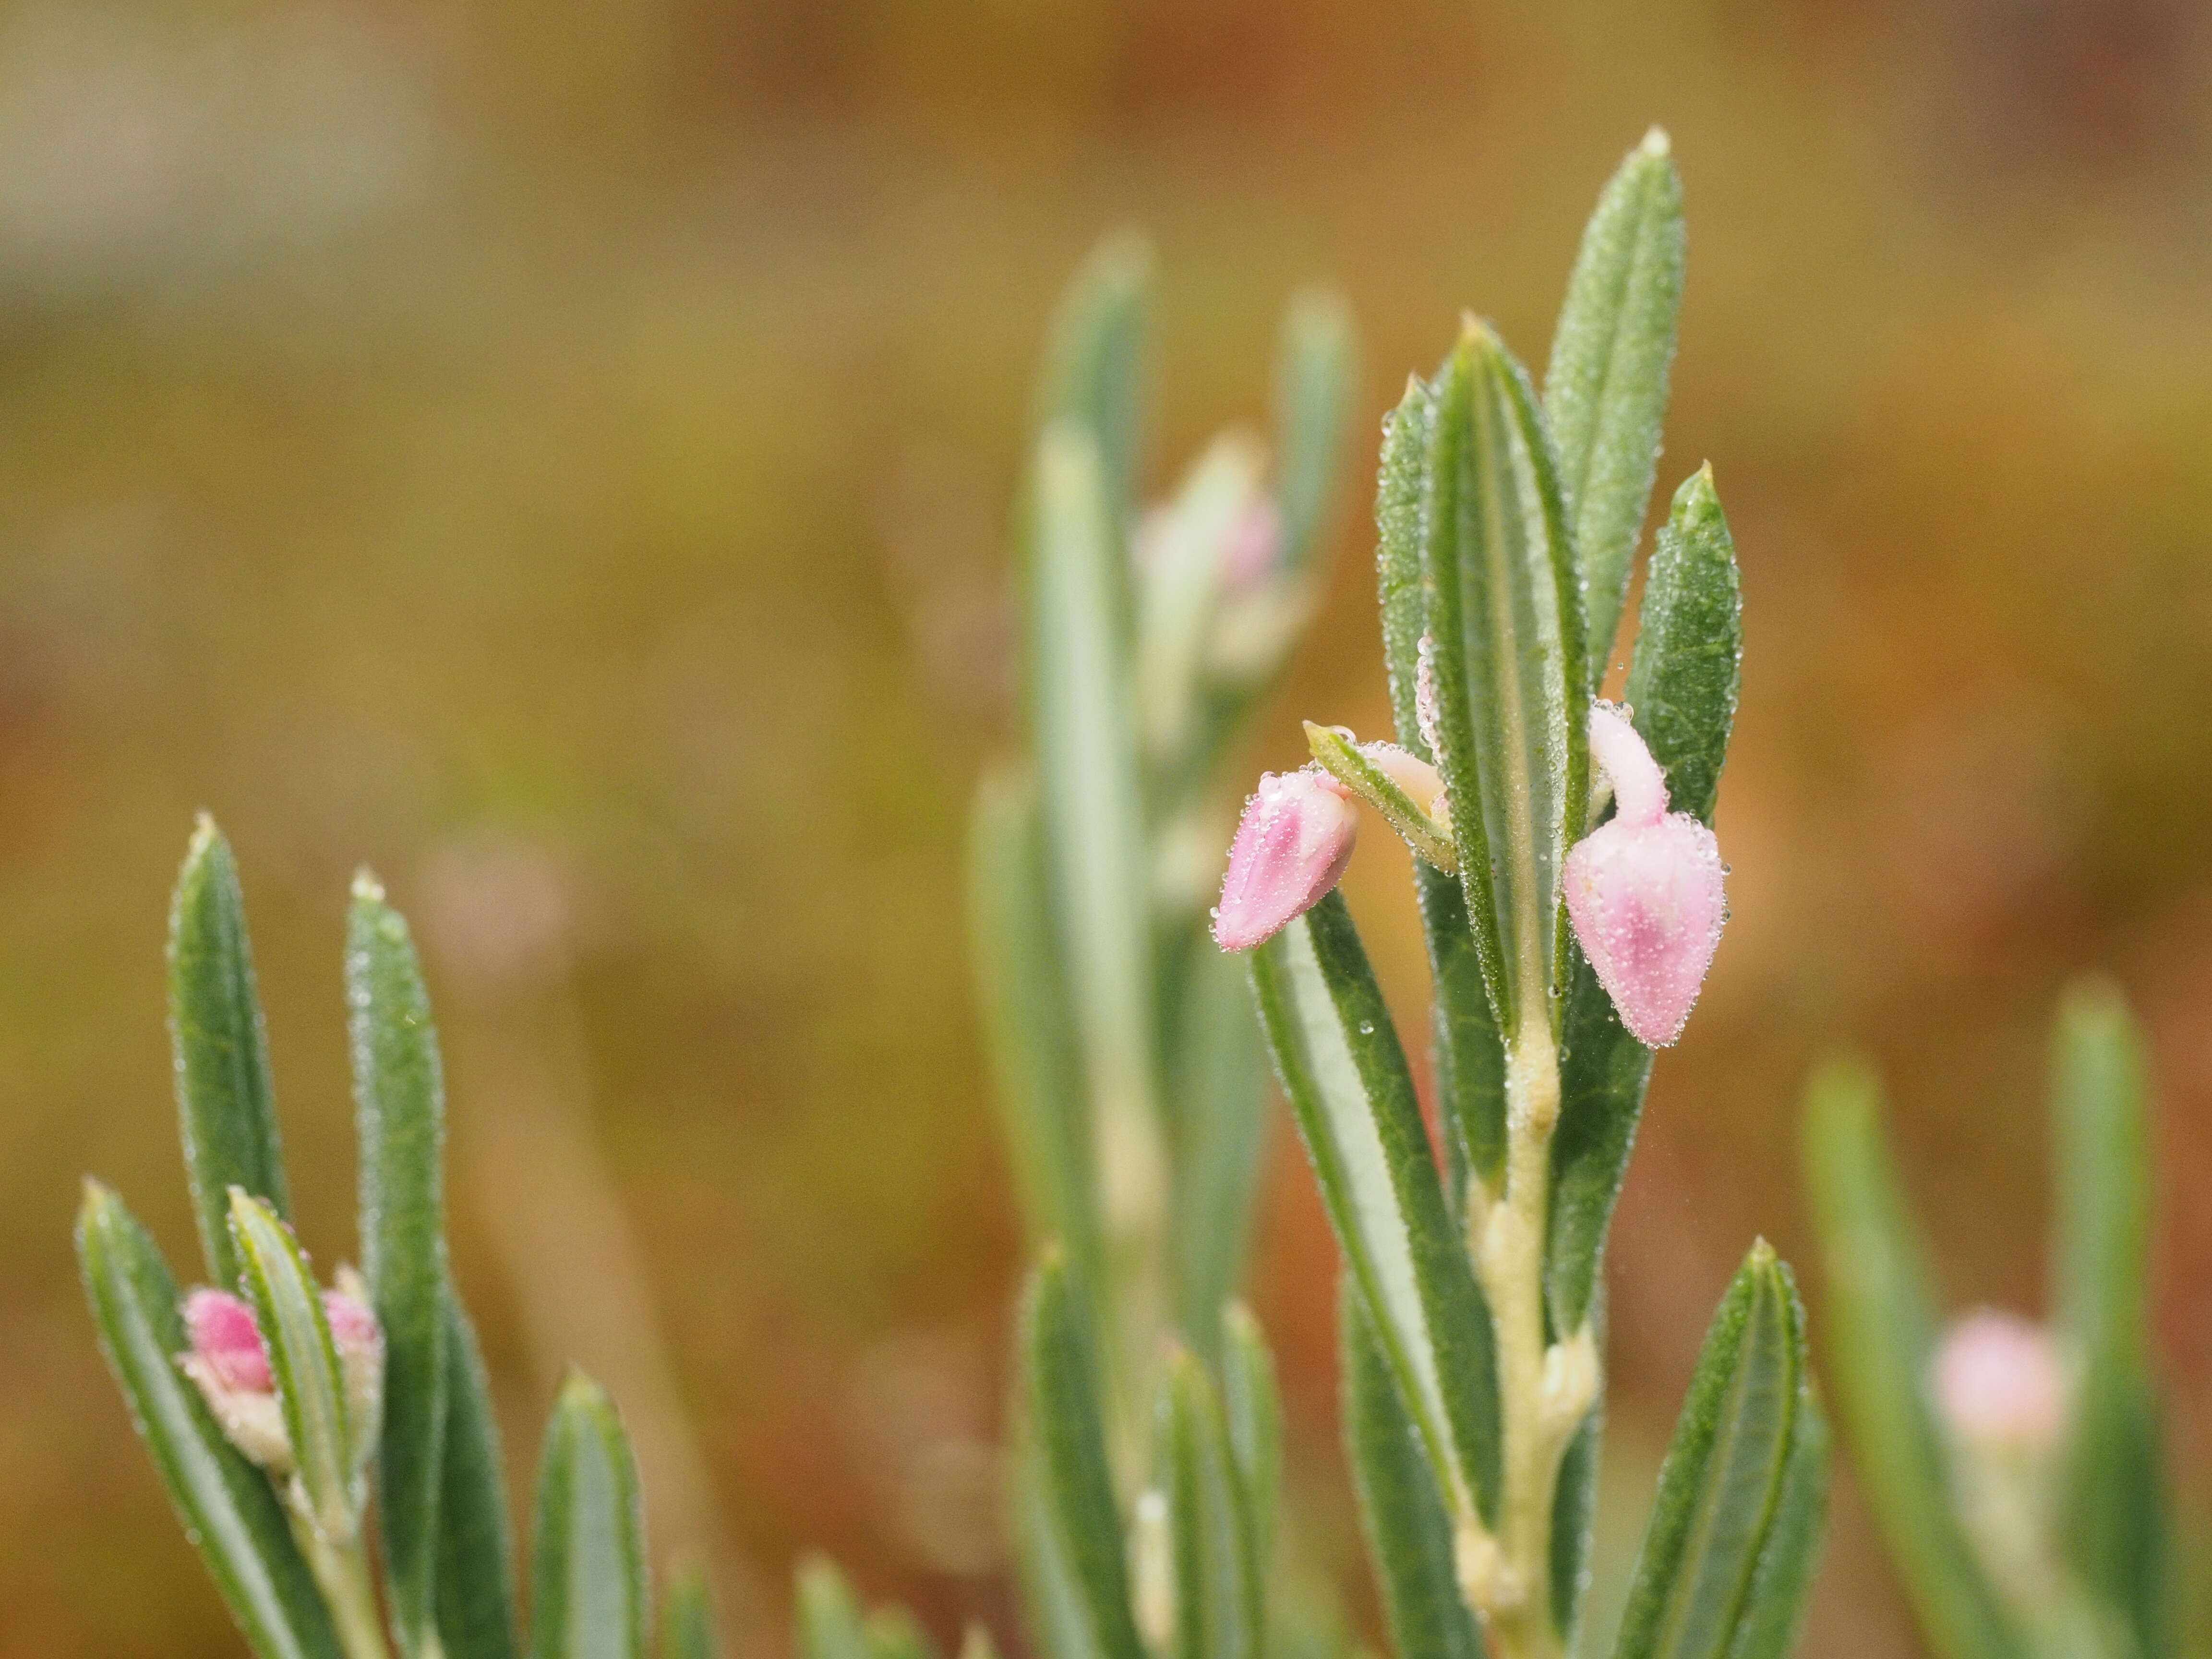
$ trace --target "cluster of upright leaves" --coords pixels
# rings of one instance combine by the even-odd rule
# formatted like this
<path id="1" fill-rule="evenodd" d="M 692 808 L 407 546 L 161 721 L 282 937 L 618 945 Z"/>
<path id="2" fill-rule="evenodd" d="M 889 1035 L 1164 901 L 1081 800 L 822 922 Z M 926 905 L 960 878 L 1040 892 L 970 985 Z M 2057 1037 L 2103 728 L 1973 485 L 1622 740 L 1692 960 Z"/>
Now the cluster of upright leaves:
<path id="1" fill-rule="evenodd" d="M 1559 891 L 1563 858 L 1592 822 L 1586 731 L 1622 611 L 1656 466 L 1682 274 L 1680 193 L 1662 135 L 1633 151 L 1602 195 L 1571 281 L 1542 397 L 1491 330 L 1472 320 L 1433 377 L 1413 380 L 1386 428 L 1376 504 L 1382 637 L 1398 743 L 1439 768 L 1448 789 L 1457 872 L 1416 860 L 1418 896 L 1433 975 L 1432 1041 L 1443 1158 L 1431 1147 L 1407 1060 L 1341 895 L 1333 894 L 1255 951 L 1251 971 L 1267 1036 L 1346 1263 L 1341 1311 L 1347 1439 L 1400 1659 L 1470 1659 L 1484 1644 L 1463 1583 L 1468 1539 L 1501 1536 L 1514 1423 L 1503 1399 L 1502 1337 L 1480 1258 L 1480 1213 L 1503 1202 L 1514 1147 L 1540 1151 L 1540 1320 L 1548 1357 L 1600 1334 L 1600 1258 L 1644 1100 L 1652 1054 L 1626 1032 L 1571 935 Z M 1818 1535 L 1827 1442 L 1806 1367 L 1802 1319 L 1787 1271 L 1762 1244 L 1753 1251 L 1715 1318 L 1669 1456 L 1618 1650 L 1624 1655 L 1779 1655 L 1790 1641 Z M 1708 468 L 1678 489 L 1649 568 L 1626 690 L 1637 729 L 1666 771 L 1675 808 L 1710 823 L 1739 687 L 1740 611 L 1733 549 Z M 1585 1569 L 1600 1413 L 1593 1407 L 1564 1453 L 1548 1513 L 1547 1630 L 1491 1632 L 1491 1645 L 1556 1653 L 1571 1641 Z M 1558 1068 L 1557 1129 L 1509 1123 L 1508 1061 L 1516 1049 Z"/>
<path id="2" fill-rule="evenodd" d="M 2151 1175 L 2144 1064 L 2138 1035 L 2116 990 L 2095 981 L 2075 987 L 2062 1003 L 2051 1053 L 2051 1131 L 2056 1190 L 2051 1322 L 2070 1382 L 2050 1525 L 2052 1548 L 2026 1593 L 1995 1571 L 1960 1492 L 1952 1437 L 1932 1398 L 1940 1315 L 1935 1278 L 1881 1127 L 1880 1086 L 1863 1064 L 1838 1063 L 1814 1079 L 1806 1109 L 1806 1165 L 1824 1253 L 1829 1356 L 1860 1479 L 1931 1649 L 1945 1659 L 2165 1659 L 2179 1650 L 2172 1515 L 2163 1469 L 2161 1409 L 2152 1371 L 2148 1294 Z"/>
<path id="3" fill-rule="evenodd" d="M 519 1659 L 526 1649 L 516 1601 L 498 1436 L 476 1337 L 447 1265 L 442 1197 L 443 1085 L 431 1012 L 408 927 L 371 878 L 355 883 L 344 962 L 360 1153 L 359 1241 L 366 1287 L 386 1344 L 381 1431 L 375 1445 L 357 1444 L 331 1334 L 307 1261 L 293 1237 L 266 1047 L 236 869 L 226 841 L 204 818 L 194 836 L 176 890 L 170 925 L 170 999 L 184 1156 L 210 1283 L 245 1295 L 263 1333 L 297 1471 L 295 1502 L 230 1443 L 177 1360 L 187 1348 L 178 1284 L 154 1241 L 110 1188 L 88 1182 L 76 1231 L 85 1285 L 103 1348 L 178 1513 L 252 1650 L 262 1659 Z M 642 1659 L 647 1652 L 647 1591 L 636 1470 L 613 1405 L 591 1381 L 573 1375 L 555 1406 L 540 1465 L 528 1650 L 535 1659 Z M 670 1595 L 667 1659 L 701 1659 L 714 1651 L 700 1587 L 685 1581 Z M 383 1608 L 380 1617 L 362 1540 L 348 1535 L 365 1502 L 364 1475 L 380 1519 Z"/>
<path id="4" fill-rule="evenodd" d="M 1105 244 L 1070 286 L 1053 331 L 1018 528 L 1025 756 L 988 776 L 976 809 L 970 882 L 975 951 L 1001 1105 L 1039 1264 L 1026 1293 L 1019 1362 L 1017 1529 L 1034 1626 L 1054 1659 L 1257 1659 L 1263 1650 L 1278 1453 L 1271 1363 L 1255 1323 L 1236 1304 L 1262 1141 L 1266 1056 L 1242 974 L 1206 933 L 1231 812 L 1222 764 L 1316 605 L 1323 538 L 1352 377 L 1351 328 L 1341 304 L 1319 294 L 1294 301 L 1283 328 L 1273 460 L 1255 436 L 1233 430 L 1213 442 L 1163 506 L 1139 513 L 1148 255 L 1126 238 Z"/>

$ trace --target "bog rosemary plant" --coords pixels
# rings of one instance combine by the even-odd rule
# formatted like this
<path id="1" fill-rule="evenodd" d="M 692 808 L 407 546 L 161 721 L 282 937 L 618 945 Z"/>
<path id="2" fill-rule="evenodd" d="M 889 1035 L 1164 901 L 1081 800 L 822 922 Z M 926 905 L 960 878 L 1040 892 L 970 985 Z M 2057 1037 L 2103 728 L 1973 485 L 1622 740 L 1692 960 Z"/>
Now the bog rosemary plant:
<path id="1" fill-rule="evenodd" d="M 253 1653 L 264 1659 L 517 1659 L 525 1650 L 512 1565 L 499 1442 L 473 1329 L 447 1264 L 442 1196 L 443 1086 L 435 1033 L 409 927 L 371 877 L 356 880 L 343 959 L 360 1151 L 359 1273 L 340 1267 L 323 1291 L 292 1231 L 269 1062 L 236 867 L 223 836 L 203 818 L 179 877 L 170 921 L 169 992 L 184 1158 L 209 1285 L 184 1295 L 155 1243 L 109 1188 L 88 1181 L 76 1231 L 85 1285 L 103 1348 L 179 1517 Z M 555 1403 L 539 1466 L 528 1650 L 534 1659 L 646 1659 L 649 1604 L 637 1475 L 620 1419 L 603 1390 L 573 1374 Z M 715 1651 L 702 1581 L 680 1578 L 665 1598 L 668 1659 L 708 1659 Z"/>
<path id="2" fill-rule="evenodd" d="M 1735 556 L 1709 468 L 1678 490 L 1649 568 L 1624 705 L 1598 702 L 1654 480 L 1683 268 L 1679 188 L 1663 136 L 1653 134 L 1606 187 L 1576 266 L 1540 397 L 1492 329 L 1471 319 L 1434 375 L 1413 380 L 1386 428 L 1376 502 L 1382 635 L 1396 742 L 1310 724 L 1310 768 L 1261 781 L 1222 867 L 1203 787 L 1264 677 L 1236 672 L 1247 570 L 1268 573 L 1262 617 L 1298 617 L 1310 591 L 1305 550 L 1249 554 L 1217 447 L 1162 520 L 1131 512 L 1139 279 L 1126 251 L 1102 256 L 1067 303 L 1051 361 L 1023 539 L 1029 759 L 987 782 L 974 846 L 978 945 L 1003 1099 L 1040 1252 L 1022 1320 L 1017 1527 L 1037 1639 L 1054 1659 L 1247 1658 L 1296 1638 L 1268 1613 L 1279 1451 L 1258 1328 L 1232 1306 L 1258 1071 L 1227 993 L 1237 956 L 1342 1251 L 1346 1437 L 1400 1659 L 1550 1659 L 1570 1648 L 1585 1577 L 1602 1386 L 1600 1260 L 1653 1057 L 1680 1032 L 1721 931 L 1723 872 L 1711 823 L 1737 692 L 1740 627 Z M 1716 1316 L 1668 1462 L 1618 1652 L 1778 1656 L 1790 1644 L 1819 1534 L 1828 1446 L 1789 1270 L 1756 1245 Z M 1337 885 L 1370 806 L 1411 846 L 1431 965 L 1441 1160 L 1425 1126 L 1411 1069 Z M 1330 360 L 1292 330 L 1276 518 L 1318 489 L 1296 438 L 1325 424 L 1295 365 Z M 1237 1145 L 1233 1182 L 1205 1148 Z M 1199 912 L 1218 881 L 1207 949 Z"/>
<path id="3" fill-rule="evenodd" d="M 1814 1080 L 1806 1114 L 1806 1164 L 1824 1251 L 1833 1373 L 1860 1479 L 1932 1650 L 1945 1659 L 2164 1659 L 2181 1650 L 2173 1515 L 2163 1468 L 2162 1407 L 2153 1373 L 2148 1293 L 2151 1170 L 2145 1068 L 2139 1037 L 2117 991 L 2092 981 L 2069 991 L 2057 1019 L 2051 1060 L 2052 1165 L 2057 1177 L 2051 1323 L 1980 1309 L 1940 1325 L 1934 1277 L 1880 1126 L 1880 1089 L 1864 1063 L 1839 1061 Z"/>

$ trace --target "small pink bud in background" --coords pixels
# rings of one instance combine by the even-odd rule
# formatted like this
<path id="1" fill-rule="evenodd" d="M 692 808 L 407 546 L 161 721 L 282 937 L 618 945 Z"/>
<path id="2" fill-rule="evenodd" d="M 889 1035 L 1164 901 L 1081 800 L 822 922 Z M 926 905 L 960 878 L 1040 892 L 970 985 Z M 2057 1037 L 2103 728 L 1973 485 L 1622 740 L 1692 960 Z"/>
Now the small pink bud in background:
<path id="1" fill-rule="evenodd" d="M 368 1290 L 359 1273 L 349 1266 L 340 1266 L 335 1276 L 337 1288 L 323 1291 L 323 1303 L 343 1376 L 351 1430 L 358 1457 L 363 1458 L 375 1442 L 380 1430 L 384 1366 L 384 1343 L 380 1328 L 368 1307 Z"/>
<path id="2" fill-rule="evenodd" d="M 1250 589 L 1273 576 L 1281 560 L 1283 539 L 1280 515 L 1272 495 L 1255 490 L 1238 514 L 1227 541 L 1222 568 L 1226 585 L 1233 591 Z"/>
<path id="3" fill-rule="evenodd" d="M 1590 755 L 1613 786 L 1616 815 L 1573 847 L 1565 863 L 1565 898 L 1576 937 L 1628 1030 L 1650 1047 L 1667 1046 L 1677 1040 L 1698 994 L 1725 920 L 1724 874 L 1713 833 L 1689 813 L 1669 813 L 1664 776 L 1642 739 L 1620 710 L 1601 702 L 1591 708 Z"/>
<path id="4" fill-rule="evenodd" d="M 278 1476 L 290 1472 L 293 1459 L 270 1364 L 250 1307 L 239 1297 L 219 1291 L 203 1289 L 190 1293 L 182 1313 L 191 1349 L 176 1358 L 180 1369 L 195 1383 L 227 1438 L 253 1462 Z"/>
<path id="5" fill-rule="evenodd" d="M 1942 1335 L 1933 1364 L 1933 1389 L 1940 1417 L 1959 1440 L 1990 1449 L 2034 1452 L 2055 1449 L 2065 1429 L 2067 1388 L 2063 1365 L 2052 1337 L 2042 1326 L 2008 1313 L 1984 1309 L 1954 1322 Z"/>
<path id="6" fill-rule="evenodd" d="M 1213 936 L 1223 950 L 1241 951 L 1256 946 L 1320 901 L 1338 882 L 1354 849 L 1358 811 L 1344 787 L 1316 767 L 1292 773 L 1266 775 L 1248 802 L 1232 844 L 1219 904 L 1213 912 Z"/>

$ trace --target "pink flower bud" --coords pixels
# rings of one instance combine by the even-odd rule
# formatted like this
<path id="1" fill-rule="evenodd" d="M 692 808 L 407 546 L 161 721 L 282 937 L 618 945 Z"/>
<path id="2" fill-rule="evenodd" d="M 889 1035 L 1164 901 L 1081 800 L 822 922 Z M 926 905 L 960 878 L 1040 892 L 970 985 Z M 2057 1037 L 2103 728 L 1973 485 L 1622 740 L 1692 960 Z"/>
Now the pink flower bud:
<path id="1" fill-rule="evenodd" d="M 185 1300 L 183 1315 L 191 1350 L 225 1387 L 264 1392 L 274 1388 L 271 1370 L 252 1310 L 241 1298 L 222 1291 L 204 1288 L 193 1291 Z"/>
<path id="2" fill-rule="evenodd" d="M 1600 702 L 1591 709 L 1590 757 L 1613 785 L 1616 815 L 1573 847 L 1565 863 L 1565 898 L 1576 937 L 1628 1030 L 1648 1046 L 1666 1046 L 1677 1040 L 1698 994 L 1725 920 L 1724 874 L 1713 833 L 1689 813 L 1669 813 L 1664 776 L 1640 737 L 1619 709 Z"/>
<path id="3" fill-rule="evenodd" d="M 1947 1427 L 1963 1442 L 1998 1450 L 2040 1451 L 2054 1449 L 2063 1432 L 2067 1411 L 2067 1389 L 2063 1366 L 2051 1335 L 2041 1326 L 2008 1313 L 1984 1309 L 1954 1322 L 1943 1334 L 1934 1362 L 1933 1385 L 1938 1411 Z"/>
<path id="4" fill-rule="evenodd" d="M 1247 805 L 1232 844 L 1220 902 L 1213 913 L 1213 937 L 1224 950 L 1239 951 L 1255 947 L 1316 903 L 1337 884 L 1354 849 L 1358 812 L 1343 786 L 1315 767 L 1292 773 L 1266 775 Z"/>
<path id="5" fill-rule="evenodd" d="M 227 1438 L 256 1464 L 278 1475 L 289 1473 L 294 1462 L 268 1358 L 250 1308 L 240 1297 L 218 1291 L 200 1288 L 188 1296 L 182 1313 L 191 1349 L 176 1358 L 180 1368 L 197 1386 Z"/>
<path id="6" fill-rule="evenodd" d="M 374 1443 L 380 1428 L 384 1364 L 384 1343 L 380 1328 L 368 1306 L 367 1287 L 354 1268 L 341 1265 L 335 1276 L 337 1288 L 323 1291 L 322 1299 L 343 1377 L 351 1431 L 361 1456 Z"/>
<path id="7" fill-rule="evenodd" d="M 1271 495 L 1256 490 L 1238 514 L 1227 540 L 1222 569 L 1226 584 L 1231 590 L 1241 591 L 1258 586 L 1274 575 L 1281 558 L 1283 542 L 1281 517 Z"/>

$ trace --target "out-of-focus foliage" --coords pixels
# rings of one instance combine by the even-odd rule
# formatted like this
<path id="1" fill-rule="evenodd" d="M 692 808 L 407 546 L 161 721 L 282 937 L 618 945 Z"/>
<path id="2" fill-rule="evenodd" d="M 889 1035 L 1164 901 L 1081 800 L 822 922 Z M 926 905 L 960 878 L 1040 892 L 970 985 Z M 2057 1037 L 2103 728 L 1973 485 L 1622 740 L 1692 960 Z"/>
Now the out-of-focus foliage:
<path id="1" fill-rule="evenodd" d="M 246 864 L 294 1201 L 317 1261 L 344 1259 L 349 1131 L 334 894 L 363 857 L 398 880 L 518 844 L 555 876 L 562 942 L 511 904 L 422 921 L 461 1124 L 539 1089 L 581 1093 L 647 1264 L 738 1556 L 773 1584 L 802 1540 L 833 1551 L 874 1599 L 912 1601 L 945 1647 L 969 1615 L 1012 1631 L 991 1457 L 1017 1237 L 963 961 L 960 851 L 974 759 L 1004 733 L 1006 505 L 1026 463 L 1035 345 L 1066 271 L 1109 224 L 1150 226 L 1163 264 L 1158 466 L 1259 403 L 1282 298 L 1313 278 L 1345 289 L 1371 365 L 1422 362 L 1472 299 L 1514 340 L 1545 338 L 1594 179 L 1654 119 L 1683 159 L 1696 228 L 1663 472 L 1718 456 L 1755 637 L 1721 821 L 1735 920 L 1695 1024 L 1655 1088 L 1614 1236 L 1608 1469 L 1646 1492 L 1701 1326 L 1793 1162 L 1790 1112 L 1809 1055 L 1840 1038 L 1871 1045 L 1893 1082 L 1890 1129 L 1955 1298 L 2035 1306 L 2044 1152 L 2017 1124 L 2054 988 L 2083 962 L 2110 963 L 2139 1006 L 2160 1082 L 2158 1340 L 2177 1407 L 2176 1455 L 2202 1464 L 2212 1337 L 2181 1297 L 2212 1268 L 2212 1216 L 2179 1182 L 2212 1159 L 2212 903 L 2202 666 L 2212 647 L 2212 318 L 2200 254 L 2212 210 L 2207 46 L 2187 7 L 2151 0 L 2028 7 L 1308 0 L 1042 7 L 772 0 L 743 6 L 23 5 L 0 24 L 0 1654 L 201 1656 L 236 1644 L 99 1373 L 64 1238 L 74 1175 L 101 1170 L 181 1264 L 194 1221 L 175 1170 L 161 994 L 161 900 L 190 811 L 215 808 Z M 1334 1258 L 1293 1155 L 1262 1206 L 1256 1304 L 1281 1364 L 1291 1469 L 1334 1468 Z M 453 1217 L 511 1445 L 529 1447 L 550 1401 L 523 1293 L 478 1244 L 505 1224 L 485 1139 L 456 1127 Z M 1382 730 L 1362 514 L 1352 511 L 1290 697 Z M 1906 1652 L 1909 1623 L 1843 1479 L 1805 1653 Z M 1423 997 L 1420 941 L 1387 855 L 1354 872 L 1349 897 L 1402 1024 Z M 1309 1552 L 1358 1583 L 1348 1499 L 1292 1492 Z M 1625 1578 L 1642 1521 L 1600 1510 L 1600 1565 Z M 1370 439 L 1397 388 L 1376 381 L 1355 422 Z M 1258 763 L 1303 757 L 1289 720 Z"/>

